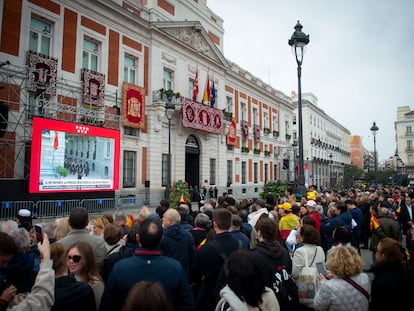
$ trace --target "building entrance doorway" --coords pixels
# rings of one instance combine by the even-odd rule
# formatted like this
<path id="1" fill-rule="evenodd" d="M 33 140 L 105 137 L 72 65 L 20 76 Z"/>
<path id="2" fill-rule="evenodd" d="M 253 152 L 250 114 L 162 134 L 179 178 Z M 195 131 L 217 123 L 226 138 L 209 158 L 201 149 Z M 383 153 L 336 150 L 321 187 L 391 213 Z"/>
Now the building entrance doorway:
<path id="1" fill-rule="evenodd" d="M 186 139 L 185 150 L 185 179 L 187 183 L 193 187 L 199 187 L 199 174 L 200 150 L 198 141 L 195 136 L 191 135 Z"/>

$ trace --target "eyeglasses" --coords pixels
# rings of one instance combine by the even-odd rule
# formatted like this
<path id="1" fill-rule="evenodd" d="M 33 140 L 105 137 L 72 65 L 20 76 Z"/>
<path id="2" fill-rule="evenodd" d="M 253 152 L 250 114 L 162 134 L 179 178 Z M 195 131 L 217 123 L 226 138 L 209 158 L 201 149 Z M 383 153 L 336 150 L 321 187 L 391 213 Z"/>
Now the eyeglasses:
<path id="1" fill-rule="evenodd" d="M 82 258 L 80 255 L 76 255 L 72 256 L 68 256 L 68 260 L 71 260 L 75 263 L 79 263 Z"/>

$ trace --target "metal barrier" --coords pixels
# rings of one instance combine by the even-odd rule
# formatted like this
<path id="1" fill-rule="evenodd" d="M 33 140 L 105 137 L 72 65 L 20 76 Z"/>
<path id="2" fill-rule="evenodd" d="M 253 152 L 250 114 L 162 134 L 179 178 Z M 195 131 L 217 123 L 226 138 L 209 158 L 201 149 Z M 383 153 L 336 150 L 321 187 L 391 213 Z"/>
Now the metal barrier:
<path id="1" fill-rule="evenodd" d="M 138 202 L 135 196 L 127 196 L 125 197 L 120 197 L 117 202 L 116 207 L 116 209 L 135 209 L 139 208 Z"/>
<path id="2" fill-rule="evenodd" d="M 106 210 L 114 211 L 115 207 L 115 199 L 113 198 L 104 198 L 102 199 L 85 199 L 81 201 L 81 206 L 87 209 L 88 213 L 93 214 L 101 213 L 102 212 Z"/>
<path id="3" fill-rule="evenodd" d="M 0 219 L 16 219 L 17 213 L 19 209 L 27 209 L 33 212 L 35 208 L 35 205 L 33 201 L 3 201 L 2 203 L 1 201 Z"/>
<path id="4" fill-rule="evenodd" d="M 46 218 L 63 217 L 68 216 L 73 208 L 81 206 L 80 200 L 46 200 L 42 201 L 38 201 L 36 204 L 35 209 L 32 214 L 35 215 L 39 218 Z"/>

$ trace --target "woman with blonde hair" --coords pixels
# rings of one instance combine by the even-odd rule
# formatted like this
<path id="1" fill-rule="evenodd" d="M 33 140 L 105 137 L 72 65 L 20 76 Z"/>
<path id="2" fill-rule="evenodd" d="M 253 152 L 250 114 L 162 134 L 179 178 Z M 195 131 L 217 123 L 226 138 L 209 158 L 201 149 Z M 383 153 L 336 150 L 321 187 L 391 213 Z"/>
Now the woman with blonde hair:
<path id="1" fill-rule="evenodd" d="M 100 216 L 102 217 L 95 218 L 93 221 L 92 225 L 92 229 L 93 235 L 99 236 L 103 236 L 105 226 L 110 223 L 108 219 L 104 216 Z"/>
<path id="2" fill-rule="evenodd" d="M 332 249 L 328 256 L 327 263 L 327 271 L 326 278 L 321 274 L 318 275 L 320 282 L 319 288 L 314 299 L 313 304 L 315 310 L 345 311 L 350 310 L 359 311 L 357 310 L 365 311 L 369 309 L 369 279 L 367 274 L 363 273 L 363 262 L 361 257 L 355 248 L 348 246 L 342 246 Z"/>
<path id="3" fill-rule="evenodd" d="M 86 242 L 82 241 L 74 244 L 69 247 L 67 251 L 67 266 L 70 272 L 74 274 L 75 278 L 79 281 L 86 281 L 91 287 L 94 293 L 96 305 L 96 309 L 99 310 L 101 298 L 104 290 L 104 283 L 98 271 L 96 264 L 95 258 L 92 247 Z"/>
<path id="4" fill-rule="evenodd" d="M 70 232 L 71 228 L 69 224 L 69 217 L 63 217 L 65 218 L 60 218 L 55 220 L 55 224 L 54 235 L 56 240 L 59 240 L 66 236 L 66 235 Z"/>

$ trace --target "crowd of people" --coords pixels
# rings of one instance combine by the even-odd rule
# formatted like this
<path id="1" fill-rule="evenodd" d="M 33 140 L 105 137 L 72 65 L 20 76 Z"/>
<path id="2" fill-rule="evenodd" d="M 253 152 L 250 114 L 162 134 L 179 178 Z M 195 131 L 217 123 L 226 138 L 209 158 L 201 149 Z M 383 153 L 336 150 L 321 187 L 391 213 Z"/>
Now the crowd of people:
<path id="1" fill-rule="evenodd" d="M 262 199 L 237 199 L 227 194 L 208 200 L 194 210 L 190 203 L 178 202 L 171 207 L 169 201 L 163 200 L 155 207 L 143 206 L 137 211 L 133 221 L 121 210 L 92 218 L 82 206 L 72 209 L 69 217 L 56 220 L 54 224 L 33 224 L 30 210 L 20 209 L 15 220 L 3 221 L 0 226 L 0 310 L 124 310 L 128 311 L 143 310 L 263 310 L 390 310 L 397 306 L 399 311 L 413 310 L 414 302 L 410 297 L 414 260 L 414 214 L 412 202 L 414 189 L 407 187 L 385 187 L 380 189 L 319 192 L 312 185 L 305 196 L 295 195 L 290 188 L 277 197 L 269 193 Z M 365 249 L 372 253 L 372 264 L 367 270 L 360 253 Z"/>

